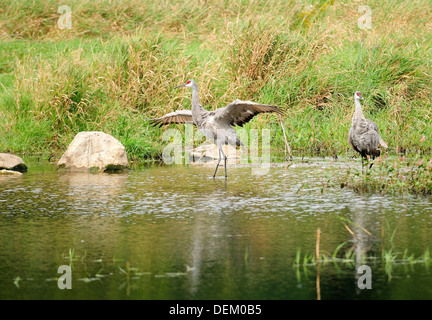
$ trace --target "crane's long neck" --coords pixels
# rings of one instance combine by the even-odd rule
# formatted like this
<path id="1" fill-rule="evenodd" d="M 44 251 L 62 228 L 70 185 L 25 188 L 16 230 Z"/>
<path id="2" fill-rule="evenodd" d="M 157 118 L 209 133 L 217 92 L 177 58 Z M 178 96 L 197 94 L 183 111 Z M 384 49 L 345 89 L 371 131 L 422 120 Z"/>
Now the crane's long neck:
<path id="1" fill-rule="evenodd" d="M 196 85 L 192 87 L 192 115 L 197 114 L 199 114 L 205 112 L 205 111 L 201 105 L 200 105 L 198 97 L 198 89 Z"/>
<path id="2" fill-rule="evenodd" d="M 353 122 L 356 119 L 365 119 L 362 109 L 362 107 L 359 99 L 355 99 L 355 111 L 353 117 Z"/>

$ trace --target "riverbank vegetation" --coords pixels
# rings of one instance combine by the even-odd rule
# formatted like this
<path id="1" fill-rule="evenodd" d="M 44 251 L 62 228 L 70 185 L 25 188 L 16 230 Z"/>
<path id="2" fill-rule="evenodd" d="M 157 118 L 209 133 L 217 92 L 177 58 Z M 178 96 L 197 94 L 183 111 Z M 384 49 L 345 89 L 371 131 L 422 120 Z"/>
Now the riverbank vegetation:
<path id="1" fill-rule="evenodd" d="M 349 186 L 358 192 L 367 193 L 377 193 L 397 195 L 411 194 L 426 195 L 432 195 L 432 159 L 428 161 L 419 156 L 406 159 L 402 154 L 395 158 L 380 158 L 376 160 L 372 170 L 364 171 L 363 175 L 361 172 L 348 169 L 346 175 L 346 179 L 341 186 Z"/>
<path id="2" fill-rule="evenodd" d="M 137 1 L 77 0 L 68 2 L 71 12 L 71 29 L 58 28 L 60 1 L 18 1 L 2 0 L 0 8 L 0 150 L 18 153 L 61 154 L 78 132 L 88 130 L 103 131 L 112 135 L 125 145 L 130 158 L 135 160 L 158 159 L 166 142 L 161 139 L 163 130 L 149 126 L 146 119 L 184 108 L 190 109 L 190 91 L 174 91 L 175 86 L 193 77 L 199 85 L 201 104 L 209 110 L 224 106 L 236 99 L 249 100 L 281 106 L 286 112 L 283 124 L 294 156 L 329 156 L 350 157 L 355 155 L 346 142 L 354 107 L 353 94 L 357 89 L 364 95 L 364 114 L 377 123 L 384 139 L 390 147 L 387 154 L 396 156 L 396 150 L 406 156 L 420 154 L 425 171 L 432 151 L 431 99 L 432 89 L 432 8 L 428 0 L 406 1 L 369 1 L 370 30 L 362 22 L 368 12 L 359 12 L 360 2 L 328 0 L 290 1 L 176 1 Z M 273 150 L 281 152 L 285 147 L 279 120 L 275 115 L 260 115 L 246 125 L 247 129 L 271 129 Z"/>

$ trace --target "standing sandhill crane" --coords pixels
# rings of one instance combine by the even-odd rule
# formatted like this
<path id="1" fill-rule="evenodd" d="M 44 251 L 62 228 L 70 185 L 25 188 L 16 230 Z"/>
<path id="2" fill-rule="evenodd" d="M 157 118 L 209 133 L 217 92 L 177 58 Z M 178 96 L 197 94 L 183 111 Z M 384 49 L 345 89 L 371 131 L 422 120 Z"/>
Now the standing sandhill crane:
<path id="1" fill-rule="evenodd" d="M 225 107 L 212 111 L 207 111 L 200 105 L 198 97 L 198 87 L 194 80 L 188 80 L 185 84 L 175 87 L 175 89 L 185 87 L 192 88 L 192 110 L 180 110 L 169 113 L 159 118 L 151 119 L 152 123 L 157 126 L 161 126 L 173 123 L 193 123 L 203 135 L 212 140 L 218 148 L 219 156 L 216 168 L 213 177 L 214 178 L 217 172 L 221 159 L 222 154 L 224 158 L 225 174 L 225 179 L 227 176 L 226 162 L 227 158 L 222 148 L 223 145 L 229 144 L 235 146 L 243 146 L 236 132 L 232 127 L 233 125 L 241 126 L 250 121 L 253 117 L 259 113 L 275 112 L 281 115 L 284 113 L 278 107 L 256 103 L 249 101 L 242 101 L 237 99 Z"/>
<path id="2" fill-rule="evenodd" d="M 355 107 L 355 111 L 352 118 L 352 126 L 349 131 L 349 135 L 348 142 L 350 143 L 354 150 L 360 153 L 362 161 L 362 172 L 363 170 L 363 160 L 365 159 L 368 165 L 369 156 L 373 159 L 381 155 L 380 147 L 388 148 L 387 144 L 383 140 L 379 134 L 378 127 L 376 123 L 364 117 L 360 100 L 364 100 L 359 91 L 354 93 Z M 373 163 L 369 166 L 369 170 L 372 167 Z"/>

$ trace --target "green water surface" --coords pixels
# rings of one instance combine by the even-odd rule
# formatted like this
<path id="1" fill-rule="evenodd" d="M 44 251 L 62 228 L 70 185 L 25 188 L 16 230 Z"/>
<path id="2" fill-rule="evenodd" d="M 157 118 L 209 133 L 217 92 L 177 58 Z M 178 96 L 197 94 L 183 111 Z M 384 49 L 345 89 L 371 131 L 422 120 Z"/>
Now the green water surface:
<path id="1" fill-rule="evenodd" d="M 428 249 L 432 249 L 432 207 L 429 198 L 372 195 L 360 195 L 349 189 L 327 184 L 329 180 L 336 181 L 350 164 L 342 162 L 327 162 L 286 166 L 282 164 L 258 172 L 249 167 L 229 167 L 226 182 L 222 170 L 216 179 L 212 179 L 213 167 L 178 166 L 138 166 L 123 174 L 59 173 L 53 164 L 34 161 L 29 166 L 29 171 L 21 176 L 0 176 L 0 299 L 310 299 L 432 299 L 432 280 L 429 260 L 420 259 Z M 315 255 L 318 227 L 320 231 L 319 251 L 329 257 L 343 243 L 337 255 L 341 260 L 317 264 L 296 264 L 297 253 Z M 359 289 L 357 267 L 368 264 L 372 271 L 372 289 Z M 58 268 L 62 265 L 70 266 L 72 271 L 72 289 L 58 289 Z M 382 256 L 390 251 L 396 258 L 386 262 Z M 402 256 L 404 251 L 416 259 L 409 261 Z M 350 261 L 341 261 L 352 252 Z"/>

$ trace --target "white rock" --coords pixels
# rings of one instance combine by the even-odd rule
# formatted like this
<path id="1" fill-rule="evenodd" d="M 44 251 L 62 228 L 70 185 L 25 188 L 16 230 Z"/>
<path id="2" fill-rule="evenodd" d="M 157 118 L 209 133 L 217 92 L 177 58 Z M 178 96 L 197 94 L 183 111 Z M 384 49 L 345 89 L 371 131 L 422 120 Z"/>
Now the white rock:
<path id="1" fill-rule="evenodd" d="M 121 170 L 128 167 L 128 161 L 126 151 L 124 147 L 119 141 L 108 134 L 96 131 L 94 132 L 81 132 L 77 134 L 67 149 L 58 162 L 58 166 L 78 170 L 87 170 L 93 168 L 97 168 L 101 171 L 107 171 L 115 169 L 119 169 Z"/>
<path id="2" fill-rule="evenodd" d="M 7 153 L 0 153 L 0 169 L 12 170 L 13 171 L 25 172 L 27 171 L 27 167 L 24 162 L 21 158 L 15 155 Z"/>

